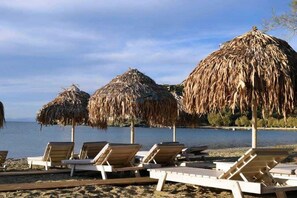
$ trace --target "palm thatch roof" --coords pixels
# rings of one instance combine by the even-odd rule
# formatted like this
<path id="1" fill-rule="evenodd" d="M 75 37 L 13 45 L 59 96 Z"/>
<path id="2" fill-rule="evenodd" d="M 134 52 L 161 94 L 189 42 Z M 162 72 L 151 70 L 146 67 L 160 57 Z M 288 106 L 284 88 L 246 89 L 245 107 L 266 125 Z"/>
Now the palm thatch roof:
<path id="1" fill-rule="evenodd" d="M 37 114 L 36 120 L 41 124 L 46 125 L 52 125 L 56 124 L 69 125 L 73 123 L 73 120 L 77 124 L 86 124 L 88 121 L 88 113 L 87 106 L 90 95 L 83 91 L 81 91 L 77 86 L 73 85 L 70 88 L 66 89 L 62 92 L 52 101 L 42 107 Z"/>
<path id="2" fill-rule="evenodd" d="M 160 124 L 161 125 L 172 126 L 177 116 L 177 103 L 175 99 L 166 89 L 161 86 L 156 84 L 152 79 L 135 69 L 129 69 L 127 72 L 114 78 L 111 82 L 96 91 L 90 98 L 88 106 L 89 114 L 89 120 L 93 126 L 101 127 L 102 124 L 107 122 L 110 119 L 119 122 L 130 120 L 134 120 L 137 118 L 145 121 L 150 125 Z"/>
<path id="3" fill-rule="evenodd" d="M 230 41 L 223 44 L 220 49 L 212 53 L 200 62 L 184 82 L 184 103 L 188 112 L 201 114 L 222 109 L 228 107 L 232 109 L 239 108 L 241 111 L 246 110 L 251 106 L 253 100 L 266 111 L 270 113 L 274 111 L 285 114 L 293 110 L 296 103 L 297 77 L 297 54 L 287 42 L 272 36 L 263 33 L 255 28 L 241 36 L 239 36 Z"/>
<path id="4" fill-rule="evenodd" d="M 0 128 L 2 128 L 3 127 L 5 122 L 4 107 L 2 102 L 0 100 Z"/>

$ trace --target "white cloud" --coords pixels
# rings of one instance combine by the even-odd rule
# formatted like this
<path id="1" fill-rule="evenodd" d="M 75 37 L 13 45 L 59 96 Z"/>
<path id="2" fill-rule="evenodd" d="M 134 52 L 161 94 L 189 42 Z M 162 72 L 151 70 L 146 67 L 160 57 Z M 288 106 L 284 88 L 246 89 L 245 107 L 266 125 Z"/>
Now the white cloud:
<path id="1" fill-rule="evenodd" d="M 14 1 L 8 0 L 2 0 L 0 3 L 0 7 L 7 8 L 9 8 L 19 10 L 37 11 L 41 12 L 48 11 L 56 9 L 60 7 L 62 8 L 66 6 L 67 5 L 67 1 L 65 0 L 41 0 L 43 1 L 37 0 L 29 0 L 25 1 L 21 0 L 12 0 Z"/>
<path id="2" fill-rule="evenodd" d="M 99 33 L 95 33 L 94 31 L 90 30 L 82 30 L 78 28 L 77 29 L 73 29 L 69 27 L 67 28 L 65 28 L 59 27 L 63 25 L 61 24 L 57 25 L 57 27 L 43 27 L 33 28 L 29 29 L 31 34 L 32 33 L 38 31 L 43 35 L 46 36 L 54 38 L 59 38 L 62 40 L 66 39 L 69 40 L 77 40 L 96 41 L 97 41 L 103 38 L 102 37 Z"/>
<path id="3" fill-rule="evenodd" d="M 99 43 L 103 39 L 100 34 L 92 31 L 68 28 L 64 29 L 57 27 L 15 27 L 6 25 L 2 25 L 0 28 L 0 54 L 27 55 L 35 55 L 43 53 L 44 54 L 49 55 L 49 53 L 64 53 L 71 50 L 80 50 L 80 48 L 86 47 L 91 43 Z"/>
<path id="4" fill-rule="evenodd" d="M 10 28 L 6 28 L 2 26 L 0 29 L 0 43 L 14 44 L 29 44 L 35 46 L 40 46 L 47 45 L 50 43 L 47 39 L 43 39 L 39 37 L 33 36 L 29 34 L 25 33 L 25 31 L 22 31 Z"/>
<path id="5" fill-rule="evenodd" d="M 111 0 L 113 1 L 105 0 L 99 0 L 101 1 L 93 0 L 86 1 L 74 0 L 41 0 L 43 1 L 37 0 L 25 0 L 27 1 L 19 0 L 2 0 L 0 3 L 0 7 L 13 9 L 18 10 L 30 11 L 39 12 L 47 12 L 64 11 L 75 10 L 79 12 L 81 10 L 111 10 L 120 8 L 132 9 L 147 8 L 151 6 L 155 7 L 161 4 L 168 3 L 168 0 L 162 2 L 154 0 L 149 0 L 151 1 L 145 0 L 141 1 L 125 0 L 126 1 L 118 0 Z"/>
<path id="6" fill-rule="evenodd" d="M 124 65 L 139 68 L 141 71 L 150 73 L 158 78 L 158 76 L 163 79 L 159 82 L 172 84 L 181 82 L 186 75 L 179 75 L 185 71 L 189 73 L 201 59 L 211 52 L 217 49 L 213 44 L 201 44 L 194 39 L 196 43 L 195 45 L 191 45 L 187 44 L 192 40 L 183 41 L 185 40 L 164 40 L 143 39 L 139 40 L 129 40 L 122 50 L 120 49 L 109 52 L 102 52 L 87 54 L 83 57 L 87 59 L 100 61 L 114 65 Z M 164 79 L 171 80 L 174 80 L 165 82 Z M 174 78 L 169 77 L 175 74 Z"/>
<path id="7" fill-rule="evenodd" d="M 0 79 L 0 86 L 1 94 L 20 94 L 18 95 L 30 93 L 32 94 L 35 93 L 56 93 L 61 92 L 62 88 L 66 88 L 73 84 L 79 85 L 82 90 L 89 91 L 93 91 L 99 88 L 110 80 L 103 72 L 101 75 L 97 73 L 72 73 L 68 72 L 68 73 L 53 75 L 38 75 L 19 78 L 12 78 L 14 77 L 4 78 Z"/>

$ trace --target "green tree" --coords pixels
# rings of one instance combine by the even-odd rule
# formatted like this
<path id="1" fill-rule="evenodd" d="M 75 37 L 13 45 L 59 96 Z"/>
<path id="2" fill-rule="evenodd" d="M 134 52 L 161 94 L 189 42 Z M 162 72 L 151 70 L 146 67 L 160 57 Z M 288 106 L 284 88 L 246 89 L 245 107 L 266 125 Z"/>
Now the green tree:
<path id="1" fill-rule="evenodd" d="M 287 118 L 287 126 L 290 127 L 297 127 L 297 118 L 293 117 L 292 118 L 291 116 Z"/>
<path id="2" fill-rule="evenodd" d="M 209 113 L 208 116 L 208 121 L 211 126 L 230 126 L 232 123 L 233 122 L 232 117 L 232 113 L 231 111 L 226 109 L 227 110 L 224 110 L 218 113 Z"/>
<path id="3" fill-rule="evenodd" d="M 260 127 L 265 127 L 266 125 L 266 123 L 264 119 L 259 119 L 258 117 L 257 122 L 257 126 Z"/>
<path id="4" fill-rule="evenodd" d="M 222 126 L 223 124 L 222 119 L 220 115 L 216 113 L 209 113 L 207 117 L 208 117 L 208 121 L 211 126 Z"/>
<path id="5" fill-rule="evenodd" d="M 227 110 L 225 110 L 221 113 L 223 126 L 230 126 L 232 123 L 232 115 L 233 115 L 231 111 L 226 109 Z"/>
<path id="6" fill-rule="evenodd" d="M 235 121 L 235 125 L 238 126 L 242 126 L 242 125 L 239 118 L 238 117 Z"/>
<path id="7" fill-rule="evenodd" d="M 278 121 L 278 125 L 275 127 L 286 127 L 286 123 L 284 119 L 279 119 Z"/>
<path id="8" fill-rule="evenodd" d="M 245 126 L 246 127 L 251 125 L 251 123 L 247 116 L 243 115 L 245 116 L 242 116 L 236 119 L 235 124 L 238 126 Z"/>
<path id="9" fill-rule="evenodd" d="M 232 119 L 231 121 L 230 117 L 225 115 L 225 116 L 222 117 L 222 120 L 223 126 L 230 126 L 232 122 Z"/>
<path id="10" fill-rule="evenodd" d="M 270 127 L 274 127 L 278 126 L 278 119 L 271 117 L 270 116 L 267 120 L 267 126 Z"/>

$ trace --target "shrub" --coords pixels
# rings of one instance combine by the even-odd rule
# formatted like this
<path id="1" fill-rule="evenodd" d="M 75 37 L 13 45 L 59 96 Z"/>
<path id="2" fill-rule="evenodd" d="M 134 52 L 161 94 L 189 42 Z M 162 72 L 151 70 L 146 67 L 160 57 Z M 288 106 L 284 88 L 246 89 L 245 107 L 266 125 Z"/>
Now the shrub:
<path id="1" fill-rule="evenodd" d="M 270 116 L 267 120 L 267 126 L 270 127 L 276 127 L 280 124 L 278 124 L 278 119 L 271 117 Z"/>
<path id="2" fill-rule="evenodd" d="M 219 114 L 213 113 L 209 113 L 207 117 L 208 119 L 209 124 L 212 126 L 222 126 L 223 122 L 221 116 Z"/>
<path id="3" fill-rule="evenodd" d="M 258 117 L 257 122 L 257 126 L 260 127 L 265 127 L 266 125 L 266 123 L 264 119 L 259 119 Z"/>
<path id="4" fill-rule="evenodd" d="M 288 117 L 286 124 L 288 127 L 297 127 L 297 118 L 293 117 Z"/>
<path id="5" fill-rule="evenodd" d="M 239 126 L 243 126 L 248 127 L 246 126 L 251 126 L 251 122 L 250 121 L 247 117 L 248 116 L 242 116 L 238 118 L 237 118 L 235 122 L 236 125 Z"/>

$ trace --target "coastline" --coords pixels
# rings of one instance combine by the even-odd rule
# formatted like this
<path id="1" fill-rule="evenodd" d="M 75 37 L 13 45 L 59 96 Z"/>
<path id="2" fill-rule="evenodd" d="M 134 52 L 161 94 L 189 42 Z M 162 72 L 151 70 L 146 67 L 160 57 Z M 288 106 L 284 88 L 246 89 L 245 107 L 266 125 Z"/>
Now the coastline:
<path id="1" fill-rule="evenodd" d="M 230 130 L 237 131 L 248 130 L 252 130 L 252 128 L 250 127 L 246 127 L 230 126 L 221 126 L 217 127 L 209 126 L 201 126 L 196 128 L 207 129 L 219 129 Z M 274 131 L 284 131 L 297 132 L 297 128 L 288 128 L 272 127 L 260 127 L 256 128 L 259 130 Z"/>
<path id="2" fill-rule="evenodd" d="M 205 129 L 215 129 L 236 130 L 250 130 L 252 129 L 251 126 L 247 127 L 231 126 L 216 126 L 204 125 L 204 126 L 186 127 L 180 126 L 175 128 L 191 128 L 196 129 L 194 128 L 200 129 L 198 128 Z M 279 130 L 284 131 L 296 131 L 297 133 L 297 128 L 279 127 L 257 127 L 258 130 L 270 130 L 275 131 Z M 16 120 L 7 120 L 6 123 L 35 123 L 39 125 L 36 121 L 29 120 L 29 121 L 24 120 L 18 121 L 20 120 L 14 121 Z M 145 128 L 168 128 L 168 127 L 157 127 L 142 125 L 137 125 L 134 127 Z M 108 127 L 121 127 L 119 128 L 126 127 L 130 127 L 130 124 L 126 124 L 128 125 L 123 126 L 125 125 L 118 126 L 116 125 L 111 125 Z M 86 125 L 80 125 L 83 126 L 88 126 Z"/>
<path id="3" fill-rule="evenodd" d="M 150 184 L 124 185 L 93 185 L 65 188 L 37 190 L 22 190 L 7 192 L 0 192 L 0 197 L 143 197 L 147 198 L 152 197 L 208 197 L 213 198 L 217 197 L 231 198 L 232 196 L 231 192 L 229 191 L 177 183 L 166 182 L 162 192 L 155 191 L 156 187 L 156 183 Z M 92 172 L 88 173 L 81 173 L 77 174 L 73 177 L 69 177 L 69 173 L 28 175 L 18 176 L 5 176 L 0 174 L 0 184 L 13 184 L 18 185 L 18 183 L 30 183 L 51 182 L 60 181 L 65 182 L 72 181 L 80 181 L 94 179 L 101 179 L 100 173 L 96 172 Z M 209 156 L 206 158 L 206 162 L 211 162 L 219 160 L 227 160 L 234 161 L 249 149 L 249 147 L 243 147 L 241 148 L 208 149 Z M 26 171 L 30 170 L 25 159 L 10 159 L 7 160 L 8 167 L 7 172 L 16 171 Z M 297 149 L 297 144 L 293 145 L 286 145 L 276 146 L 276 147 Z M 266 198 L 275 197 L 274 193 L 261 196 Z M 254 196 L 251 194 L 246 194 L 243 196 L 250 198 L 255 198 L 260 196 Z M 288 197 L 296 197 L 297 192 L 290 192 Z M 288 159 L 288 162 L 294 162 L 294 155 Z M 34 167 L 34 171 L 43 170 L 39 167 Z M 119 174 L 113 174 L 111 177 L 119 178 Z"/>

